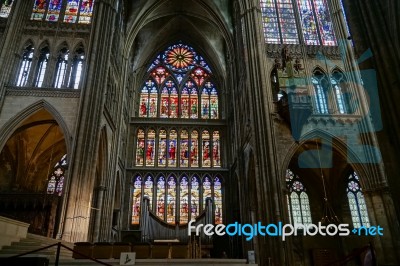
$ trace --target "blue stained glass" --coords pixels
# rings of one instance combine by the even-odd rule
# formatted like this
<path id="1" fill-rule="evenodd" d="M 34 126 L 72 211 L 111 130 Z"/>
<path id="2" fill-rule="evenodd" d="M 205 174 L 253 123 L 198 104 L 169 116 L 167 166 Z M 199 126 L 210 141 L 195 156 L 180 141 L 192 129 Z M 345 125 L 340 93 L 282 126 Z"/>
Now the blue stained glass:
<path id="1" fill-rule="evenodd" d="M 47 6 L 48 2 L 47 0 L 35 0 L 32 13 L 31 16 L 31 20 L 42 20 L 46 11 Z"/>
<path id="2" fill-rule="evenodd" d="M 273 0 L 261 0 L 260 2 L 263 20 L 263 25 L 265 41 L 268 43 L 281 43 L 280 39 L 278 23 L 278 19 L 276 10 L 275 1 Z"/>
<path id="3" fill-rule="evenodd" d="M 298 3 L 301 20 L 303 33 L 304 40 L 305 44 L 310 45 L 320 45 L 318 37 L 316 21 L 313 13 L 313 9 L 310 0 L 298 0 Z"/>
<path id="4" fill-rule="evenodd" d="M 49 4 L 48 13 L 47 11 L 46 21 L 58 21 L 61 9 L 62 0 L 50 0 Z"/>
<path id="5" fill-rule="evenodd" d="M 279 20 L 283 43 L 293 44 L 297 44 L 299 43 L 297 30 L 296 26 L 296 22 L 294 14 L 293 5 L 291 0 L 277 0 L 277 4 L 279 17 Z"/>
<path id="6" fill-rule="evenodd" d="M 78 23 L 85 24 L 89 24 L 91 21 L 93 10 L 93 8 L 94 0 L 82 0 L 82 1 L 79 12 L 79 19 Z"/>
<path id="7" fill-rule="evenodd" d="M 327 4 L 325 0 L 314 0 L 314 6 L 319 25 L 319 31 L 321 36 L 322 42 L 323 45 L 332 46 L 336 45 L 336 41 L 333 28 L 333 23 L 332 23 L 329 11 Z"/>

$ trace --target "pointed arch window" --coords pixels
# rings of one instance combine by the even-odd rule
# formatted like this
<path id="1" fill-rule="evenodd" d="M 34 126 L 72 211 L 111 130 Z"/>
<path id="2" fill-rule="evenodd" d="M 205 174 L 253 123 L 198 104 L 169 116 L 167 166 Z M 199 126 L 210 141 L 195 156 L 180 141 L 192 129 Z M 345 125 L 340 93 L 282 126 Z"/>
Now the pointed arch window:
<path id="1" fill-rule="evenodd" d="M 354 228 L 358 228 L 362 226 L 370 227 L 370 225 L 367 208 L 366 204 L 359 179 L 359 177 L 356 172 L 352 172 L 349 176 L 346 190 L 349 203 L 350 210 Z"/>
<path id="2" fill-rule="evenodd" d="M 290 219 L 291 224 L 301 224 L 306 225 L 312 223 L 310 207 L 309 200 L 305 187 L 298 176 L 293 173 L 290 169 L 287 169 L 286 174 L 286 184 L 289 191 L 289 194 L 287 199 Z"/>
<path id="3" fill-rule="evenodd" d="M 59 55 L 57 59 L 56 70 L 55 81 L 54 86 L 57 88 L 62 88 L 64 85 L 67 73 L 68 65 L 69 50 L 66 48 L 64 48 L 60 50 Z"/>
<path id="4" fill-rule="evenodd" d="M 61 196 L 63 191 L 65 178 L 65 171 L 67 168 L 67 156 L 66 154 L 59 160 L 61 161 L 57 162 L 53 169 L 53 171 L 48 180 L 47 190 L 47 194 L 52 195 Z"/>
<path id="5" fill-rule="evenodd" d="M 142 191 L 142 179 L 140 175 L 139 175 L 134 178 L 133 187 L 133 192 L 132 215 L 132 224 L 139 224 L 140 218 L 141 201 Z"/>
<path id="6" fill-rule="evenodd" d="M 149 67 L 146 80 L 143 86 L 140 94 L 138 116 L 141 117 L 163 118 L 208 119 L 219 119 L 219 96 L 217 88 L 213 82 L 213 76 L 210 68 L 203 58 L 195 52 L 193 48 L 182 43 L 178 43 L 167 48 L 164 52 L 160 53 Z"/>
<path id="7" fill-rule="evenodd" d="M 172 174 L 167 178 L 161 173 L 156 179 L 156 183 L 154 183 L 153 176 L 149 175 L 145 178 L 140 174 L 136 174 L 132 180 L 132 208 L 131 225 L 138 225 L 140 220 L 140 214 L 141 206 L 144 196 L 150 200 L 149 208 L 159 219 L 171 224 L 187 224 L 190 220 L 195 220 L 206 207 L 206 198 L 212 199 L 215 218 L 215 223 L 219 224 L 223 222 L 223 178 L 218 174 L 214 175 L 204 175 L 202 181 L 196 174 L 190 175 L 185 174 L 178 178 Z M 155 205 L 152 205 L 154 195 Z"/>
<path id="8" fill-rule="evenodd" d="M 49 48 L 46 46 L 40 50 L 40 52 L 37 70 L 35 80 L 35 84 L 33 84 L 37 87 L 42 87 L 46 71 L 49 58 L 50 54 Z"/>
<path id="9" fill-rule="evenodd" d="M 85 50 L 81 47 L 76 50 L 75 55 L 73 59 L 70 73 L 69 84 L 69 88 L 78 89 L 79 87 L 82 75 L 83 65 L 85 57 L 84 51 Z"/>
<path id="10" fill-rule="evenodd" d="M 311 79 L 314 89 L 314 98 L 316 110 L 316 113 L 321 114 L 327 114 L 329 113 L 328 104 L 328 83 L 326 75 L 322 72 L 318 70 L 316 70 L 313 75 Z"/>
<path id="11" fill-rule="evenodd" d="M 349 102 L 346 84 L 346 80 L 343 73 L 339 71 L 335 70 L 332 74 L 331 80 L 331 84 L 335 94 L 336 103 L 338 111 L 341 114 L 345 114 L 350 113 Z"/>
<path id="12" fill-rule="evenodd" d="M 22 61 L 20 65 L 17 81 L 17 86 L 22 86 L 20 87 L 27 85 L 28 80 L 32 64 L 33 57 L 34 53 L 34 49 L 32 45 L 29 45 L 25 50 L 22 57 Z"/>
<path id="13" fill-rule="evenodd" d="M 14 1 L 12 0 L 4 0 L 0 1 L 0 17 L 3 18 L 8 18 L 8 17 L 11 12 L 12 6 Z"/>

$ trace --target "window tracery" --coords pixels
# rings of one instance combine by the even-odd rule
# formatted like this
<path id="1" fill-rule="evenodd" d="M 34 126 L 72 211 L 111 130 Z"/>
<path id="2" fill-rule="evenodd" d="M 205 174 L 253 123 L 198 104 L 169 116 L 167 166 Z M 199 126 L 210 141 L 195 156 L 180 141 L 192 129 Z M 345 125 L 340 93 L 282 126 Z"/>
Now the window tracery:
<path id="1" fill-rule="evenodd" d="M 293 173 L 290 169 L 287 169 L 286 174 L 286 185 L 289 191 L 289 195 L 287 198 L 290 220 L 291 224 L 301 224 L 306 225 L 312 223 L 310 207 L 309 200 L 305 187 L 298 176 Z"/>
<path id="2" fill-rule="evenodd" d="M 346 190 L 350 209 L 352 219 L 354 228 L 358 228 L 362 226 L 370 227 L 370 225 L 367 208 L 364 196 L 362 190 L 360 182 L 359 177 L 356 172 L 352 172 L 349 176 Z"/>

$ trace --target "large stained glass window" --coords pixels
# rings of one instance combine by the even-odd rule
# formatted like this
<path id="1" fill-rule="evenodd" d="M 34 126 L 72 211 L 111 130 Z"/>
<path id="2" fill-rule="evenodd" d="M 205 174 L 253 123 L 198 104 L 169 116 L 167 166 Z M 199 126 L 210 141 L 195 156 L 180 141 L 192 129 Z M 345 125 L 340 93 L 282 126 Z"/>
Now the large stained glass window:
<path id="1" fill-rule="evenodd" d="M 199 138 L 198 130 L 179 129 L 181 130 L 160 128 L 159 130 L 150 129 L 146 132 L 142 129 L 138 129 L 136 139 L 135 166 L 180 167 L 221 167 L 221 150 L 220 131 L 216 130 L 212 131 L 204 130 Z M 199 141 L 201 149 L 199 150 Z"/>
<path id="2" fill-rule="evenodd" d="M 47 190 L 47 194 L 59 196 L 61 196 L 63 191 L 65 179 L 65 172 L 67 168 L 67 156 L 66 154 L 59 160 L 61 161 L 57 162 L 53 169 L 52 173 L 48 179 Z"/>
<path id="3" fill-rule="evenodd" d="M 370 225 L 367 208 L 363 193 L 360 184 L 359 177 L 356 172 L 352 172 L 349 176 L 346 190 L 353 224 L 354 227 L 357 228 L 362 227 L 360 226 L 370 227 Z"/>
<path id="4" fill-rule="evenodd" d="M 148 69 L 148 77 L 144 83 L 140 95 L 139 104 L 140 106 L 138 116 L 141 117 L 167 118 L 204 119 L 219 119 L 218 91 L 213 81 L 212 73 L 210 68 L 201 56 L 196 53 L 192 47 L 181 43 L 169 46 L 167 50 L 158 55 Z"/>
<path id="5" fill-rule="evenodd" d="M 286 174 L 286 184 L 289 191 L 288 200 L 288 206 L 290 219 L 292 224 L 301 224 L 306 225 L 312 223 L 310 207 L 308 196 L 306 192 L 306 188 L 305 187 L 298 176 L 293 173 L 290 169 L 287 169 Z"/>
<path id="6" fill-rule="evenodd" d="M 307 45 L 323 45 L 332 46 L 336 45 L 336 41 L 330 14 L 326 0 L 297 0 L 297 7 L 294 6 L 292 0 L 260 0 L 262 15 L 264 34 L 266 43 L 287 44 L 299 44 L 298 28 L 302 30 L 304 42 Z M 299 12 L 300 25 L 297 27 L 295 12 Z"/>
<path id="7" fill-rule="evenodd" d="M 94 0 L 35 0 L 34 3 L 31 16 L 31 20 L 43 20 L 52 22 L 56 22 L 60 20 L 61 13 L 63 15 L 62 21 L 66 23 L 73 23 L 90 24 L 93 13 L 93 8 Z M 65 5 L 65 9 L 63 8 Z"/>
<path id="8" fill-rule="evenodd" d="M 12 6 L 14 1 L 12 0 L 0 0 L 0 17 L 5 18 L 7 18 L 9 15 L 11 11 Z"/>
<path id="9" fill-rule="evenodd" d="M 296 22 L 292 0 L 261 0 L 260 2 L 262 14 L 265 41 L 268 43 L 273 43 L 298 44 L 299 42 L 298 33 L 297 31 Z"/>
<path id="10" fill-rule="evenodd" d="M 132 213 L 131 224 L 135 225 L 139 224 L 140 218 L 140 211 L 143 197 L 150 198 L 150 203 L 154 201 L 156 204 L 150 204 L 150 210 L 158 218 L 170 224 L 187 224 L 190 220 L 194 220 L 205 211 L 206 198 L 212 199 L 215 217 L 215 223 L 219 224 L 223 222 L 223 192 L 222 177 L 218 174 L 214 176 L 207 174 L 203 176 L 203 182 L 196 174 L 190 175 L 182 175 L 179 179 L 172 175 L 167 178 L 162 174 L 157 177 L 155 187 L 153 184 L 153 178 L 150 174 L 144 179 L 142 175 L 138 174 L 133 177 L 132 182 L 133 191 L 132 194 Z"/>

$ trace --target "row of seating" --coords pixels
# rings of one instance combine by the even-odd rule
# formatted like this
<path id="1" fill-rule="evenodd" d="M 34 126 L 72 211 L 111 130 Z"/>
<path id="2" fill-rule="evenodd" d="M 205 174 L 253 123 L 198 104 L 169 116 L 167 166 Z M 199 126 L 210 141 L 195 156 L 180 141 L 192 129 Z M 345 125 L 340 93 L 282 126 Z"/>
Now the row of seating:
<path id="1" fill-rule="evenodd" d="M 112 258 L 119 259 L 121 252 L 136 252 L 136 259 L 145 259 L 152 258 L 156 259 L 173 258 L 189 258 L 189 245 L 186 243 L 158 243 L 156 242 L 152 244 L 148 243 L 138 243 L 134 244 L 122 242 L 111 243 L 105 242 L 89 243 L 91 242 L 78 242 L 74 244 L 74 250 L 86 256 L 83 256 L 77 253 L 73 253 L 73 258 L 78 259 L 85 259 L 88 257 L 99 259 L 110 259 Z"/>

